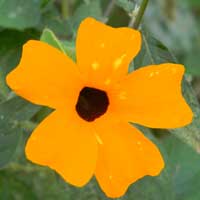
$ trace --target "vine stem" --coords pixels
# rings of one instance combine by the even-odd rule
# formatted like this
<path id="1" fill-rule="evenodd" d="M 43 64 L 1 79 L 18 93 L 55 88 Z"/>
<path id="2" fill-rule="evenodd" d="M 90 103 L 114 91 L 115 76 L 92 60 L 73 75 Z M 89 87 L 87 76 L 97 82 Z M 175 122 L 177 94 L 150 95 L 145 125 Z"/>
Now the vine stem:
<path id="1" fill-rule="evenodd" d="M 142 0 L 142 2 L 140 6 L 139 10 L 136 16 L 137 17 L 132 18 L 129 24 L 129 26 L 131 26 L 136 29 L 138 29 L 144 14 L 147 6 L 148 4 L 148 0 Z"/>
<path id="2" fill-rule="evenodd" d="M 68 8 L 68 4 L 67 0 L 62 0 L 61 3 L 61 10 L 63 19 L 66 19 L 68 16 L 69 12 Z"/>
<path id="3" fill-rule="evenodd" d="M 114 7 L 115 3 L 116 0 L 110 0 L 110 1 L 103 15 L 103 19 L 104 17 L 103 21 L 104 23 L 107 22 L 108 18 L 112 11 Z"/>

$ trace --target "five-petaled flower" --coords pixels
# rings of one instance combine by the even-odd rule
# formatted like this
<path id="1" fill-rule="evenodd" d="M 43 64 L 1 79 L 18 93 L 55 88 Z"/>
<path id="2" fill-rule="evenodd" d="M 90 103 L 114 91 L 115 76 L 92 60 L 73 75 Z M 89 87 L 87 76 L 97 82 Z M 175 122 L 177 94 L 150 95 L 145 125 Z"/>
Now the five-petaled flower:
<path id="1" fill-rule="evenodd" d="M 75 63 L 65 54 L 43 42 L 30 40 L 24 45 L 22 57 L 18 67 L 7 76 L 7 83 L 17 94 L 34 103 L 48 106 L 55 109 L 33 132 L 26 145 L 26 155 L 28 159 L 35 163 L 49 167 L 55 170 L 68 182 L 76 186 L 84 186 L 94 174 L 103 191 L 110 197 L 118 197 L 123 195 L 130 184 L 147 175 L 154 176 L 158 175 L 165 165 L 160 153 L 156 146 L 137 129 L 127 122 L 131 122 L 153 128 L 174 128 L 184 126 L 191 122 L 193 114 L 183 97 L 181 91 L 181 82 L 184 72 L 183 65 L 169 63 L 144 67 L 128 74 L 128 68 L 129 64 L 139 51 L 141 46 L 141 36 L 139 32 L 130 28 L 113 28 L 87 17 L 81 24 L 78 31 L 76 43 L 76 52 L 77 62 Z"/>

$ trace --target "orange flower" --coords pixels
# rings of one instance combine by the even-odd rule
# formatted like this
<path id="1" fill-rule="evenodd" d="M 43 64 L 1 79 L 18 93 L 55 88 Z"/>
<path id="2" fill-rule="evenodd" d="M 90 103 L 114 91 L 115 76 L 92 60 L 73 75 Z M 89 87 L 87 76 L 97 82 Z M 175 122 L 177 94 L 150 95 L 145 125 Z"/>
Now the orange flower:
<path id="1" fill-rule="evenodd" d="M 91 18 L 87 18 L 80 25 L 76 42 L 77 63 L 75 63 L 66 55 L 47 44 L 37 41 L 29 41 L 24 45 L 22 57 L 19 66 L 7 76 L 7 83 L 17 94 L 34 103 L 48 106 L 56 109 L 33 132 L 26 145 L 26 155 L 28 159 L 35 163 L 49 167 L 55 170 L 68 182 L 76 186 L 84 186 L 94 174 L 100 186 L 108 197 L 119 197 L 123 195 L 130 184 L 147 175 L 154 176 L 158 175 L 165 165 L 160 153 L 156 146 L 137 129 L 129 124 L 130 121 L 153 128 L 174 128 L 186 125 L 192 121 L 192 112 L 181 94 L 181 82 L 184 71 L 184 66 L 177 64 L 169 64 L 153 65 L 141 68 L 128 75 L 127 74 L 129 63 L 139 52 L 141 45 L 141 36 L 138 31 L 128 28 L 113 28 L 103 24 Z"/>

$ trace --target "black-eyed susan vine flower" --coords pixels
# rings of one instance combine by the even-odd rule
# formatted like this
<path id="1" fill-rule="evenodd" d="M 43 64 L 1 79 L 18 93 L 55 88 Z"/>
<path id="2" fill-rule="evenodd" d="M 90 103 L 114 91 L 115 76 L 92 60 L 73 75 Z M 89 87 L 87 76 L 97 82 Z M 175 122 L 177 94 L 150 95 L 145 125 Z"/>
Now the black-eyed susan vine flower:
<path id="1" fill-rule="evenodd" d="M 110 197 L 119 197 L 123 195 L 130 184 L 147 175 L 154 176 L 158 175 L 164 166 L 164 161 L 157 147 L 136 128 L 127 122 L 131 122 L 154 128 L 174 128 L 184 126 L 191 122 L 193 114 L 183 97 L 181 91 L 181 82 L 184 72 L 184 66 L 177 64 L 164 64 L 147 66 L 128 74 L 128 67 L 130 62 L 139 52 L 141 45 L 141 36 L 138 31 L 128 28 L 113 28 L 87 17 L 81 24 L 79 28 L 76 43 L 77 62 L 75 63 L 66 55 L 45 43 L 31 40 L 24 45 L 22 57 L 18 67 L 7 76 L 7 83 L 17 94 L 34 103 L 48 106 L 55 109 L 34 131 L 28 141 L 25 149 L 27 158 L 33 162 L 41 165 L 48 166 L 56 171 L 69 183 L 76 186 L 84 186 L 94 174 L 103 191 Z"/>

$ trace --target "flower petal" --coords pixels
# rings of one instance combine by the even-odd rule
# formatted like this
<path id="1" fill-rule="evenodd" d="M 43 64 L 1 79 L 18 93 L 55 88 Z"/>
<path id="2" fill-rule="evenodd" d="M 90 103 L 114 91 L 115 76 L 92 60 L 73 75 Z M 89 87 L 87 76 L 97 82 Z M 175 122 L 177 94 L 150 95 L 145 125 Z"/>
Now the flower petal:
<path id="1" fill-rule="evenodd" d="M 129 185 L 146 175 L 157 176 L 164 167 L 164 162 L 157 147 L 138 130 L 127 123 L 121 122 L 120 123 L 113 125 L 110 127 L 98 127 L 97 132 L 101 142 L 99 145 L 99 152 L 96 171 L 95 174 L 98 181 L 102 189 L 108 197 L 116 198 L 122 196 L 126 191 Z"/>
<path id="2" fill-rule="evenodd" d="M 175 128 L 183 126 L 189 124 L 192 120 L 193 114 L 190 108 L 184 99 L 182 95 L 181 88 L 181 82 L 184 72 L 184 66 L 177 64 L 171 64 L 167 63 L 169 64 L 154 65 L 141 68 L 135 71 L 126 77 L 119 85 L 120 88 L 115 98 L 116 102 L 115 103 L 118 107 L 119 115 L 127 120 L 150 127 L 155 128 Z"/>
<path id="3" fill-rule="evenodd" d="M 82 73 L 84 73 L 90 83 L 96 83 L 108 85 L 113 81 L 117 81 L 121 78 L 128 73 L 128 68 L 129 64 L 133 58 L 139 52 L 141 44 L 141 37 L 140 32 L 130 28 L 113 28 L 95 20 L 96 19 L 90 18 L 86 18 L 81 24 L 78 31 L 77 39 L 76 43 L 77 55 L 77 62 Z"/>
<path id="4" fill-rule="evenodd" d="M 55 111 L 43 121 L 35 130 L 32 134 L 27 143 L 26 148 L 26 155 L 28 159 L 35 163 L 42 165 L 48 166 L 53 169 L 57 171 L 66 181 L 76 186 L 82 186 L 87 183 L 94 173 L 97 157 L 97 144 L 96 139 L 90 128 L 86 124 L 82 122 L 75 116 L 70 116 L 63 112 L 59 111 Z"/>
<path id="5" fill-rule="evenodd" d="M 76 100 L 80 90 L 80 86 L 81 82 L 79 78 L 78 69 L 75 65 L 72 60 L 58 50 L 52 47 L 45 43 L 39 41 L 29 40 L 23 47 L 23 51 L 21 60 L 18 67 L 11 72 L 7 77 L 7 82 L 10 87 L 19 95 L 32 102 L 38 104 L 46 105 L 54 108 L 67 103 L 62 103 L 68 101 L 76 103 Z"/>

